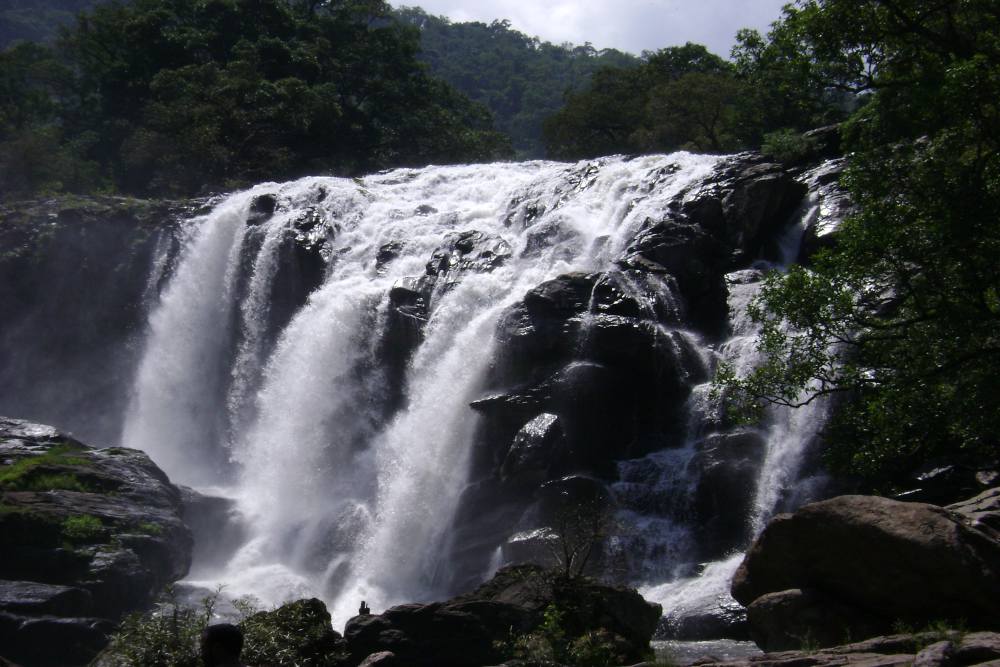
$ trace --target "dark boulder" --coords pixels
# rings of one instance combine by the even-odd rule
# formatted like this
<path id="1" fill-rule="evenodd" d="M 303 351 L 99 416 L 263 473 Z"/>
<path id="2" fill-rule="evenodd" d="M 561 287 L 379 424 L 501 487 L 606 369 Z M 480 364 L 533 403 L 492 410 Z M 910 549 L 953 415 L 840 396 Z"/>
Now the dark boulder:
<path id="1" fill-rule="evenodd" d="M 993 461 L 981 461 L 976 465 L 953 461 L 933 461 L 913 471 L 907 480 L 903 483 L 905 490 L 894 497 L 899 500 L 943 505 L 962 502 L 985 491 L 1000 482 L 998 461 Z"/>
<path id="2" fill-rule="evenodd" d="M 392 241 L 381 245 L 376 255 L 376 271 L 380 274 L 384 272 L 387 265 L 399 257 L 405 247 L 402 241 Z"/>
<path id="3" fill-rule="evenodd" d="M 505 658 L 501 644 L 514 636 L 530 633 L 541 624 L 545 610 L 552 604 L 562 611 L 564 628 L 569 638 L 603 630 L 622 638 L 627 659 L 634 662 L 644 658 L 661 612 L 659 606 L 645 602 L 634 590 L 604 586 L 585 579 L 564 579 L 536 566 L 516 566 L 501 570 L 494 578 L 471 593 L 440 603 L 403 605 L 394 607 L 379 615 L 359 616 L 350 620 L 344 631 L 351 657 L 358 662 L 379 651 L 390 651 L 406 665 L 476 666 L 501 663 Z"/>
<path id="4" fill-rule="evenodd" d="M 181 494 L 143 452 L 124 449 L 92 449 L 48 427 L 0 417 L 0 528 L 5 540 L 0 555 L 0 644 L 8 657 L 34 665 L 84 665 L 103 646 L 114 623 L 126 613 L 148 607 L 166 585 L 185 576 L 191 562 L 192 536 L 183 522 Z"/>
<path id="5" fill-rule="evenodd" d="M 967 500 L 950 505 L 946 508 L 961 516 L 966 524 L 991 536 L 1000 543 L 1000 487 L 995 487 Z"/>
<path id="6" fill-rule="evenodd" d="M 330 219 L 319 207 L 307 208 L 302 214 L 285 224 L 276 254 L 275 263 L 276 270 L 271 281 L 268 303 L 268 338 L 274 340 L 295 314 L 306 302 L 310 294 L 322 285 L 329 266 L 335 259 L 333 249 L 334 242 L 341 228 L 336 220 Z"/>
<path id="7" fill-rule="evenodd" d="M 533 226 L 527 231 L 524 250 L 522 252 L 522 257 L 535 257 L 543 255 L 547 249 L 555 247 L 559 250 L 555 259 L 571 260 L 578 256 L 584 249 L 582 240 L 578 232 L 563 220 L 553 219 Z"/>
<path id="8" fill-rule="evenodd" d="M 251 226 L 256 226 L 264 223 L 271 219 L 277 207 L 278 200 L 276 195 L 272 193 L 263 194 L 255 196 L 251 201 L 247 218 L 247 224 Z"/>
<path id="9" fill-rule="evenodd" d="M 395 654 L 389 651 L 382 651 L 371 655 L 366 658 L 360 663 L 359 667 L 402 667 L 403 663 L 399 661 Z"/>
<path id="10" fill-rule="evenodd" d="M 442 243 L 432 254 L 423 276 L 399 279 L 390 291 L 388 314 L 383 335 L 380 340 L 379 357 L 386 367 L 387 383 L 394 395 L 390 397 L 390 404 L 399 405 L 407 362 L 422 339 L 424 326 L 434 305 L 434 292 L 453 289 L 467 274 L 490 272 L 508 260 L 512 252 L 510 245 L 502 237 L 475 230 L 447 233 Z M 396 251 L 388 244 L 380 249 L 378 262 L 391 261 L 390 255 Z"/>
<path id="11" fill-rule="evenodd" d="M 738 548 L 745 548 L 750 538 L 748 522 L 757 488 L 757 483 L 766 450 L 766 442 L 760 433 L 748 430 L 711 435 L 699 444 L 698 449 L 690 464 L 697 480 L 693 501 L 702 560 L 716 560 Z"/>
<path id="12" fill-rule="evenodd" d="M 512 444 L 500 468 L 501 479 L 506 482 L 513 482 L 520 485 L 536 486 L 546 479 L 550 471 L 564 454 L 565 442 L 562 428 L 557 415 L 550 413 L 542 413 L 525 424 L 515 436 Z"/>
<path id="13" fill-rule="evenodd" d="M 975 630 L 1000 626 L 1000 544 L 992 533 L 976 528 L 966 516 L 944 508 L 920 503 L 906 503 L 874 496 L 843 496 L 805 506 L 796 513 L 776 516 L 753 545 L 733 579 L 732 594 L 739 602 L 752 608 L 765 595 L 793 589 L 809 589 L 853 613 L 838 612 L 838 618 L 865 619 L 865 623 L 852 623 L 844 629 L 856 638 L 872 632 L 889 632 L 894 621 L 921 627 L 940 620 L 960 620 Z M 788 606 L 759 604 L 757 614 L 751 614 L 751 624 L 758 629 L 768 626 L 767 609 L 779 612 Z M 822 634 L 817 626 L 812 636 Z"/>
<path id="14" fill-rule="evenodd" d="M 723 277 L 729 254 L 712 233 L 701 226 L 679 217 L 656 221 L 648 219 L 619 261 L 620 266 L 654 274 L 668 274 L 676 280 L 679 292 L 687 306 L 689 316 L 695 325 L 708 330 L 717 330 L 725 319 L 727 294 Z"/>
<path id="15" fill-rule="evenodd" d="M 753 640 L 764 650 L 772 651 L 795 650 L 812 643 L 821 646 L 835 646 L 858 636 L 867 637 L 878 635 L 886 627 L 886 619 L 867 613 L 862 609 L 843 603 L 816 590 L 791 589 L 767 594 L 757 598 L 748 607 L 747 614 Z"/>
<path id="16" fill-rule="evenodd" d="M 821 250 L 834 247 L 841 222 L 854 212 L 854 204 L 848 193 L 839 186 L 839 179 L 846 166 L 845 160 L 831 160 L 812 172 L 813 183 L 812 188 L 815 205 L 813 216 L 809 218 L 801 240 L 796 262 L 806 266 L 811 266 L 814 256 Z"/>
<path id="17" fill-rule="evenodd" d="M 876 637 L 866 640 L 819 650 L 813 649 L 807 636 L 800 650 L 788 650 L 721 662 L 709 656 L 694 663 L 702 667 L 841 667 L 848 665 L 871 667 L 965 667 L 976 665 L 995 667 L 1000 663 L 1000 634 L 989 632 L 965 633 L 954 630 L 900 634 Z"/>

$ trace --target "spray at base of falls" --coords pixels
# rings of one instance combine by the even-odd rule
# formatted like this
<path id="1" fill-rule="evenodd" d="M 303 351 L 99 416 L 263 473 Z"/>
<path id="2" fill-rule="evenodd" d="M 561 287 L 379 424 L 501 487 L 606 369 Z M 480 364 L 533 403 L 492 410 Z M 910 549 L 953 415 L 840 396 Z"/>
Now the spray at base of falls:
<path id="1" fill-rule="evenodd" d="M 309 595 L 327 599 L 337 624 L 352 616 L 362 598 L 377 611 L 393 604 L 431 599 L 448 590 L 454 536 L 450 530 L 469 476 L 480 417 L 468 406 L 481 394 L 496 353 L 495 330 L 504 313 L 538 285 L 571 272 L 617 272 L 616 263 L 644 223 L 669 216 L 681 196 L 709 177 L 725 158 L 683 154 L 609 159 L 574 165 L 540 162 L 396 170 L 359 179 L 310 178 L 286 184 L 266 184 L 232 195 L 195 221 L 170 279 L 149 317 L 149 330 L 122 438 L 123 445 L 145 449 L 178 483 L 227 486 L 250 530 L 247 539 L 223 568 L 195 572 L 198 582 L 226 584 L 226 595 L 253 594 L 267 605 Z M 267 333 L 274 286 L 283 268 L 277 258 L 304 220 L 321 220 L 329 238 L 326 276 L 273 341 Z M 695 538 L 683 521 L 624 502 L 630 521 L 663 548 L 649 551 L 663 560 L 653 570 L 638 562 L 628 576 L 655 599 L 665 581 L 686 573 Z M 387 324 L 393 315 L 390 293 L 415 293 L 411 276 L 437 276 L 413 319 L 420 331 L 398 375 L 386 366 Z M 642 305 L 640 316 L 683 310 L 669 276 L 639 281 L 622 271 L 615 287 Z M 693 350 L 696 373 L 708 372 L 714 352 L 685 324 L 659 324 L 655 338 L 678 359 Z M 768 488 L 786 488 L 795 475 L 794 453 L 768 450 L 770 464 L 784 471 L 760 485 L 758 516 L 764 517 L 777 501 Z M 711 408 L 703 384 L 691 390 L 688 432 L 706 434 L 699 423 Z M 660 471 L 685 466 L 697 452 L 692 444 L 651 454 Z M 676 506 L 684 504 L 685 478 L 661 474 L 653 483 L 657 497 L 676 496 Z M 246 222 L 260 196 L 274 197 L 274 213 L 254 232 Z M 623 495 L 630 479 L 645 476 L 635 489 L 648 482 L 648 469 L 624 461 L 615 490 Z M 716 352 L 724 357 L 749 344 L 738 334 Z M 584 316 L 580 328 L 579 348 L 587 348 L 592 323 Z M 493 544 L 482 570 L 498 566 L 501 545 Z M 494 244 L 472 256 L 464 248 L 477 238 Z M 479 236 L 448 236 L 475 230 Z M 785 429 L 807 428 L 792 421 Z"/>

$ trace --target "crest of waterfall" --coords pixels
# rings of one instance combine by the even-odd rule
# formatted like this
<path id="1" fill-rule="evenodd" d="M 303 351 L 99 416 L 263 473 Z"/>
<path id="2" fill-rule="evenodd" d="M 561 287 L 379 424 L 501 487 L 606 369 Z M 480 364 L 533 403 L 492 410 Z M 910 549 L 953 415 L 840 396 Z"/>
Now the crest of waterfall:
<path id="1" fill-rule="evenodd" d="M 202 581 L 226 584 L 227 595 L 254 594 L 267 604 L 308 594 L 329 600 L 337 623 L 353 614 L 361 598 L 377 610 L 396 603 L 432 598 L 442 591 L 449 525 L 466 482 L 477 417 L 468 406 L 480 390 L 491 361 L 494 330 L 503 311 L 540 283 L 572 271 L 596 272 L 611 267 L 646 218 L 661 219 L 672 201 L 690 185 L 707 177 L 722 158 L 679 154 L 631 159 L 613 158 L 574 165 L 538 162 L 396 170 L 359 179 L 311 178 L 285 184 L 265 184 L 231 196 L 194 221 L 170 280 L 151 314 L 145 349 L 123 435 L 123 444 L 144 449 L 179 483 L 227 487 L 251 529 L 247 540 L 222 570 L 198 573 Z M 420 274 L 448 234 L 472 231 L 499 237 L 509 248 L 508 259 L 480 272 L 442 263 L 419 340 L 400 377 L 388 375 L 380 358 L 391 289 Z M 328 265 L 321 284 L 272 341 L 270 309 L 282 248 L 305 215 L 322 221 L 329 233 Z M 246 224 L 256 197 L 273 196 L 275 213 L 256 230 Z M 660 308 L 677 308 L 666 279 L 648 296 Z M 659 336 L 669 346 L 683 338 L 704 349 L 690 332 L 665 329 Z M 559 232 L 539 243 L 534 233 L 544 224 Z M 648 532 L 664 531 L 657 517 L 649 517 Z M 394 258 L 376 261 L 381 249 L 392 246 Z M 397 406 L 386 397 L 402 395 Z"/>

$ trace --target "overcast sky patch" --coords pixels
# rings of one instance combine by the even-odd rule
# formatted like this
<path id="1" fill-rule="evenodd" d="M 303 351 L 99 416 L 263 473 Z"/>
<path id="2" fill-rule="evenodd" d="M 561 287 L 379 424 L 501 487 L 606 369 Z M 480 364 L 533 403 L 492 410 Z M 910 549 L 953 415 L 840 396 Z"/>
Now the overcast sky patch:
<path id="1" fill-rule="evenodd" d="M 430 14 L 446 16 L 454 21 L 480 21 L 488 23 L 495 19 L 509 19 L 516 30 L 556 43 L 569 42 L 579 45 L 589 41 L 597 48 L 613 48 L 634 53 L 682 44 L 689 41 L 704 44 L 715 53 L 727 57 L 733 44 L 736 31 L 743 27 L 752 27 L 764 31 L 779 16 L 781 7 L 789 0 L 474 0 L 403 0 L 393 4 L 420 6 Z"/>

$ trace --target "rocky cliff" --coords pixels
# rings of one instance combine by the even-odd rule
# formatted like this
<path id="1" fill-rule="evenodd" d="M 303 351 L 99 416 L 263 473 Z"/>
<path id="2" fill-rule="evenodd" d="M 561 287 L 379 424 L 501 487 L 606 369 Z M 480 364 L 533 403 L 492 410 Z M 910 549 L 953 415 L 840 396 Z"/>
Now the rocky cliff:
<path id="1" fill-rule="evenodd" d="M 190 566 L 192 537 L 182 518 L 181 493 L 142 451 L 123 449 L 92 449 L 50 427 L 0 417 L 0 649 L 5 657 L 26 665 L 84 665 L 101 649 L 123 614 L 149 607 L 165 586 L 183 577 Z"/>

